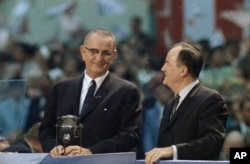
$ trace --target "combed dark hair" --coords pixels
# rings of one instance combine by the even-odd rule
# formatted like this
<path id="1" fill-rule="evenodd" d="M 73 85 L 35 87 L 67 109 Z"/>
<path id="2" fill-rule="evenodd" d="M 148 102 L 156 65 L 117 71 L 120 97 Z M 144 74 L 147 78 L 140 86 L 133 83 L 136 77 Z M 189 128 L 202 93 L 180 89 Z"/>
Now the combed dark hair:
<path id="1" fill-rule="evenodd" d="M 178 61 L 183 64 L 187 67 L 189 72 L 192 77 L 197 78 L 199 77 L 199 74 L 202 68 L 203 64 L 203 58 L 201 54 L 199 49 L 192 44 L 190 43 L 185 42 L 181 42 L 174 45 L 174 47 L 175 47 L 179 46 L 183 48 L 182 49 L 179 53 L 178 57 Z"/>

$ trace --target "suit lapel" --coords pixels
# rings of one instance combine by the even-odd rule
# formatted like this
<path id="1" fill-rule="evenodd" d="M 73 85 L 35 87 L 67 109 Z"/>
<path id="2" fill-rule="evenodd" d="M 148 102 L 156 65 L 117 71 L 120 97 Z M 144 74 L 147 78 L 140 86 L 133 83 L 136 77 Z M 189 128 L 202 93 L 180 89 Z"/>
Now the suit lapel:
<path id="1" fill-rule="evenodd" d="M 85 117 L 86 115 L 92 111 L 93 111 L 93 107 L 94 109 L 98 103 L 99 104 L 101 100 L 105 97 L 106 93 L 106 91 L 100 88 L 97 90 L 99 91 L 99 89 L 102 91 L 99 92 L 97 93 L 99 94 L 95 94 L 94 98 L 93 98 L 88 106 L 88 108 L 84 110 L 82 114 L 81 115 L 81 119 Z"/>
<path id="2" fill-rule="evenodd" d="M 164 130 L 165 130 L 172 125 L 173 125 L 173 124 L 181 114 L 183 112 L 186 110 L 193 110 L 188 108 L 189 104 L 192 100 L 192 99 L 196 93 L 200 85 L 201 84 L 196 84 L 198 85 L 194 86 L 182 102 L 178 108 L 178 109 L 175 113 L 171 120 L 170 121 L 171 109 L 172 105 L 169 105 L 167 111 L 166 116 L 168 121 L 166 123 Z M 171 102 L 173 105 L 173 100 Z"/>
<path id="3" fill-rule="evenodd" d="M 81 93 L 82 87 L 82 83 L 84 76 L 84 75 L 80 77 L 75 80 L 73 85 L 71 85 L 76 87 L 72 88 L 72 93 L 74 94 L 71 94 L 75 97 L 72 99 L 76 101 L 73 101 L 72 106 L 74 115 L 79 116 L 79 108 Z"/>
<path id="4" fill-rule="evenodd" d="M 91 101 L 87 109 L 83 111 L 83 113 L 81 115 L 81 119 L 82 119 L 89 113 L 94 110 L 94 109 L 101 101 L 107 94 L 110 89 L 112 89 L 109 87 L 113 85 L 108 84 L 113 80 L 110 80 L 111 76 L 109 73 L 108 75 L 99 88 L 96 92 L 96 93 L 94 97 Z"/>
<path id="5" fill-rule="evenodd" d="M 168 123 L 172 120 L 170 118 L 172 113 L 172 109 L 174 105 L 174 99 L 172 99 L 170 105 L 168 106 L 167 115 L 167 121 Z"/>

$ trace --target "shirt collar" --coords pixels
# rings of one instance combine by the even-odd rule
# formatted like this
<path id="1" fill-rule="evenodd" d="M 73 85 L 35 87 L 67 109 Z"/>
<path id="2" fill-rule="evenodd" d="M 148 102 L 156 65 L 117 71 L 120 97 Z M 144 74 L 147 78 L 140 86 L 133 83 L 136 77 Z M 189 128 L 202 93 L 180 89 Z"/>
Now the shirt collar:
<path id="1" fill-rule="evenodd" d="M 187 95 L 191 90 L 193 87 L 199 83 L 199 80 L 198 79 L 194 81 L 185 87 L 179 92 L 180 100 L 181 101 L 183 101 Z"/>
<path id="2" fill-rule="evenodd" d="M 103 75 L 94 79 L 93 79 L 89 76 L 87 74 L 85 69 L 83 83 L 83 86 L 88 86 L 92 80 L 95 80 L 96 84 L 96 89 L 98 89 L 104 80 L 107 76 L 109 72 L 108 70 L 104 75 Z"/>

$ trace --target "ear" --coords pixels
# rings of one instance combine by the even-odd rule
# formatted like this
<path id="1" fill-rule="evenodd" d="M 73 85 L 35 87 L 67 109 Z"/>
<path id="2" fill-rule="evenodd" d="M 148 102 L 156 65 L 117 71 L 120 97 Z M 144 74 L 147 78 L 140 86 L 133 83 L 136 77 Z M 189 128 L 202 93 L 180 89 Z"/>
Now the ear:
<path id="1" fill-rule="evenodd" d="M 183 65 L 181 71 L 181 76 L 187 76 L 188 72 L 188 68 L 187 67 Z"/>
<path id="2" fill-rule="evenodd" d="M 114 59 L 117 55 L 117 50 L 115 50 L 114 53 L 113 60 L 112 58 L 111 64 L 113 64 Z"/>
<path id="3" fill-rule="evenodd" d="M 85 48 L 82 44 L 80 47 L 80 49 L 81 57 L 84 62 L 85 51 Z"/>
<path id="4" fill-rule="evenodd" d="M 114 53 L 114 57 L 118 56 L 117 55 L 117 50 L 115 50 Z"/>

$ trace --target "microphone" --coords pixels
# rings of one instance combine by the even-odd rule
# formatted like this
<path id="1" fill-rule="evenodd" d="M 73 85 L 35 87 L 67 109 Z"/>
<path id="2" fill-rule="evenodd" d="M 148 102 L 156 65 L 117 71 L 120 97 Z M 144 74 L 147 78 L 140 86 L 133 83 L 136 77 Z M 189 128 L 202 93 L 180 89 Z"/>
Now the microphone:
<path id="1" fill-rule="evenodd" d="M 70 145 L 71 141 L 76 138 L 80 137 L 80 146 L 82 143 L 82 124 L 79 123 L 79 117 L 72 115 L 64 115 L 66 116 L 59 117 L 57 118 L 58 122 L 58 124 L 56 124 L 57 130 L 57 138 L 59 138 L 59 140 L 63 145 L 65 147 L 69 145 Z"/>

